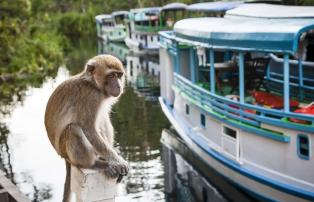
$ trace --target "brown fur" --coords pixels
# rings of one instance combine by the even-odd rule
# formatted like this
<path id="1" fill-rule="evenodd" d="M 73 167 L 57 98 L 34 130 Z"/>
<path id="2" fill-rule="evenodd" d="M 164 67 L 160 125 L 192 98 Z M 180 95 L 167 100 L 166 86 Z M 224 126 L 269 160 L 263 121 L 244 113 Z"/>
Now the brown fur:
<path id="1" fill-rule="evenodd" d="M 89 60 L 83 72 L 69 79 L 58 86 L 51 96 L 47 104 L 45 116 L 45 124 L 49 139 L 57 152 L 60 155 L 70 164 L 83 168 L 92 168 L 104 170 L 106 175 L 110 177 L 116 177 L 127 174 L 128 168 L 127 162 L 121 157 L 117 153 L 113 148 L 114 134 L 113 128 L 109 116 L 111 108 L 123 91 L 125 79 L 123 66 L 117 58 L 109 55 L 99 55 Z M 124 74 L 121 78 L 114 77 L 117 83 L 120 87 L 115 89 L 121 89 L 119 95 L 111 96 L 110 87 L 107 86 L 106 76 L 112 71 Z"/>

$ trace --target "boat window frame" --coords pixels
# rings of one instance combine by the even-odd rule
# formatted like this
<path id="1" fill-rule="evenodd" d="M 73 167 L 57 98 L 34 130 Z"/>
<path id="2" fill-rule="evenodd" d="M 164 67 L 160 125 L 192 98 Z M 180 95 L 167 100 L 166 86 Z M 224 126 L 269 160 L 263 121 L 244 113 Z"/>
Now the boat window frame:
<path id="1" fill-rule="evenodd" d="M 190 107 L 186 102 L 185 107 L 185 113 L 186 115 L 190 115 Z"/>
<path id="2" fill-rule="evenodd" d="M 311 154 L 311 142 L 309 136 L 304 134 L 298 134 L 296 139 L 297 143 L 297 151 L 298 157 L 304 160 L 310 160 Z M 308 155 L 301 154 L 301 138 L 305 138 L 307 139 Z"/>
<path id="3" fill-rule="evenodd" d="M 205 129 L 206 127 L 206 115 L 204 113 L 200 113 L 200 123 L 201 127 Z"/>

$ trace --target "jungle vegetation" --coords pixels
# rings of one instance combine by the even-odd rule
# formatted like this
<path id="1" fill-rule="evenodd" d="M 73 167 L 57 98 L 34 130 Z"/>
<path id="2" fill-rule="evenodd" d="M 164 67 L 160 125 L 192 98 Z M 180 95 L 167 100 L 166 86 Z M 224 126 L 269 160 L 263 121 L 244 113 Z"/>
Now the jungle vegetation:
<path id="1" fill-rule="evenodd" d="M 40 77 L 49 71 L 59 66 L 63 63 L 64 56 L 71 50 L 71 44 L 74 38 L 87 38 L 90 40 L 96 38 L 94 16 L 103 13 L 110 13 L 116 10 L 128 10 L 132 8 L 155 6 L 160 6 L 171 2 L 174 0 L 15 0 L 13 1 L 5 0 L 0 1 L 0 82 L 6 81 L 13 78 L 23 78 L 30 74 L 36 74 Z M 314 5 L 313 0 L 283 0 L 284 4 L 307 5 Z M 193 0 L 181 0 L 181 2 L 189 4 L 201 1 Z"/>

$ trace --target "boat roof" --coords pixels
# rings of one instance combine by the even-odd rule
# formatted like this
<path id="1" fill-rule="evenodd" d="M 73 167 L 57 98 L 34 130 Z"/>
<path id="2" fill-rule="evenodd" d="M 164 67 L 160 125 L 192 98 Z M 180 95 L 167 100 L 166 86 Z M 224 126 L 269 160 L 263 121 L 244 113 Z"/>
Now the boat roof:
<path id="1" fill-rule="evenodd" d="M 236 16 L 239 17 L 245 17 L 266 18 L 314 18 L 314 6 L 288 6 L 284 5 L 262 4 L 257 4 L 251 3 L 253 4 L 244 4 L 241 6 L 233 9 L 226 12 L 226 17 Z"/>
<path id="2" fill-rule="evenodd" d="M 245 20 L 237 18 L 192 18 L 178 21 L 174 27 L 174 32 L 177 40 L 189 41 L 187 43 L 203 43 L 207 46 L 225 49 L 245 50 L 252 51 L 283 52 L 296 53 L 298 46 L 298 42 L 301 34 L 314 29 L 314 21 L 311 19 L 251 19 Z"/>
<path id="3" fill-rule="evenodd" d="M 104 19 L 112 19 L 112 15 L 106 14 L 101 14 L 96 16 L 95 17 L 96 21 L 99 21 L 100 22 Z"/>
<path id="4" fill-rule="evenodd" d="M 134 20 L 137 21 L 144 21 L 151 20 L 152 16 L 155 16 L 159 14 L 160 13 L 160 9 L 161 8 L 158 7 L 154 8 L 144 9 L 139 12 L 137 12 L 134 16 Z"/>
<path id="5" fill-rule="evenodd" d="M 129 12 L 127 11 L 116 11 L 112 13 L 112 16 L 123 15 L 128 15 Z"/>
<path id="6" fill-rule="evenodd" d="M 237 7 L 244 3 L 242 2 L 244 1 L 235 1 L 231 2 L 223 1 L 219 1 L 215 2 L 207 2 L 191 4 L 192 5 L 187 6 L 187 10 L 192 11 L 200 11 L 217 12 L 223 12 Z"/>
<path id="7" fill-rule="evenodd" d="M 187 5 L 183 3 L 173 2 L 175 3 L 170 3 L 166 5 L 161 8 L 162 11 L 179 10 L 185 10 L 187 7 Z"/>
<path id="8" fill-rule="evenodd" d="M 131 13 L 133 14 L 141 12 L 159 12 L 161 8 L 159 7 L 148 7 L 144 8 L 139 8 L 131 9 L 130 12 Z"/>

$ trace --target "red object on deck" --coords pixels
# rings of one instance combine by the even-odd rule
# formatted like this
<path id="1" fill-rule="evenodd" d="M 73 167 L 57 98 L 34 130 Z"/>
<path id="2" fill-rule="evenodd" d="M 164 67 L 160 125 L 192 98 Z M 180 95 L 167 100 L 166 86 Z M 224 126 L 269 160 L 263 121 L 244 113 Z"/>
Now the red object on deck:
<path id="1" fill-rule="evenodd" d="M 258 104 L 260 104 L 268 106 L 272 108 L 283 108 L 283 97 L 269 93 L 260 91 L 254 91 L 253 90 L 252 95 L 255 99 Z M 299 102 L 294 100 L 290 100 L 290 107 L 297 107 L 299 104 Z"/>
<path id="2" fill-rule="evenodd" d="M 314 103 L 311 103 L 311 104 L 303 108 L 298 109 L 293 112 L 297 113 L 300 113 L 305 114 L 314 115 Z M 297 119 L 295 118 L 290 118 L 289 120 L 293 122 L 305 124 L 311 123 L 309 121 Z"/>

